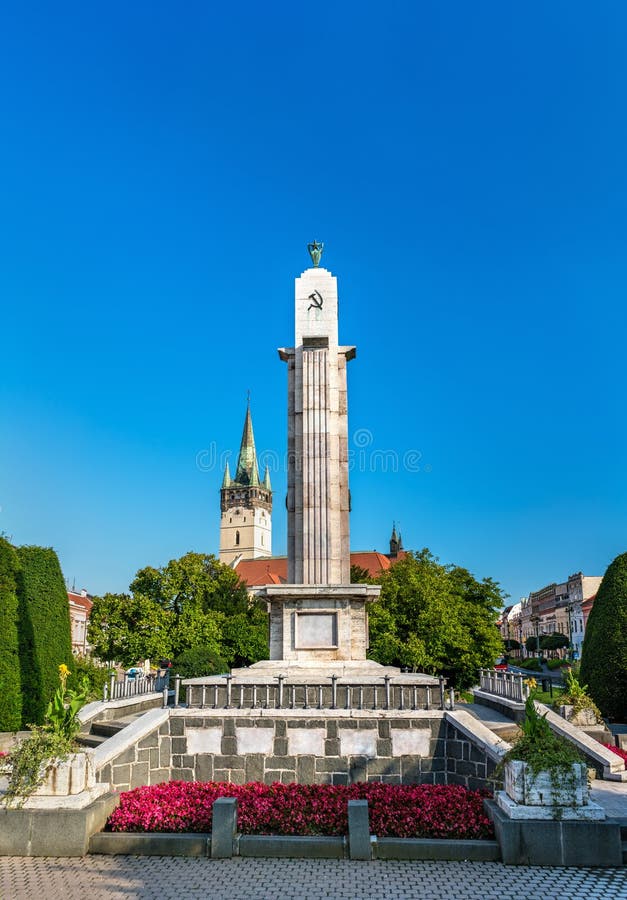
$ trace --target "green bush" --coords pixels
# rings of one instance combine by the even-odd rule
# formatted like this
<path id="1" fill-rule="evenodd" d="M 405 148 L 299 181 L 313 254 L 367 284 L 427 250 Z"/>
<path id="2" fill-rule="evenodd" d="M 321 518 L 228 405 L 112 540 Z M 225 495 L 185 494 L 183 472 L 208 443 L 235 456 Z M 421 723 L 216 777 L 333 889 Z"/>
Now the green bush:
<path id="1" fill-rule="evenodd" d="M 555 670 L 559 668 L 563 665 L 567 664 L 567 660 L 557 659 L 552 659 L 547 661 L 547 666 L 549 670 Z"/>
<path id="2" fill-rule="evenodd" d="M 0 713 L 0 731 L 16 731 L 20 729 L 22 714 L 22 704 L 19 657 L 18 612 L 18 601 L 16 589 L 16 580 L 19 569 L 19 560 L 14 547 L 0 536 Z"/>
<path id="3" fill-rule="evenodd" d="M 535 657 L 531 657 L 520 661 L 517 665 L 522 668 L 528 670 L 537 672 L 541 670 L 541 663 L 540 659 Z"/>
<path id="4" fill-rule="evenodd" d="M 603 715 L 622 722 L 627 721 L 627 552 L 615 558 L 606 571 L 590 613 L 583 642 L 580 680 L 588 685 L 590 693 Z"/>
<path id="5" fill-rule="evenodd" d="M 82 683 L 86 680 L 88 688 L 88 701 L 98 700 L 102 699 L 104 686 L 108 681 L 111 670 L 106 666 L 97 666 L 92 660 L 87 657 L 75 657 L 73 666 L 74 671 L 68 682 L 69 688 L 77 690 L 81 687 Z"/>
<path id="6" fill-rule="evenodd" d="M 569 640 L 567 636 L 558 632 L 554 632 L 554 633 L 542 636 L 539 643 L 541 650 L 552 651 L 568 647 L 569 645 Z"/>
<path id="7" fill-rule="evenodd" d="M 227 672 L 229 667 L 225 660 L 209 649 L 202 647 L 195 647 L 182 652 L 174 661 L 172 671 L 186 678 L 202 677 L 208 675 L 213 675 Z"/>
<path id="8" fill-rule="evenodd" d="M 50 548 L 26 546 L 18 548 L 17 552 L 21 565 L 17 580 L 19 623 L 20 670 L 22 694 L 22 725 L 43 723 L 47 705 L 57 689 L 59 666 L 62 662 L 72 667 L 71 631 L 68 598 L 57 554 Z"/>

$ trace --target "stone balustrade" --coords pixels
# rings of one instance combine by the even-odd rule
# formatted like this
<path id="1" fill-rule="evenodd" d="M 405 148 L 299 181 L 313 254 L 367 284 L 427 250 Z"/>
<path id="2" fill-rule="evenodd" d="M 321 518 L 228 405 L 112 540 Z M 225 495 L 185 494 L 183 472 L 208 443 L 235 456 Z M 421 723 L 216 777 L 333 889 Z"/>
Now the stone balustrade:
<path id="1" fill-rule="evenodd" d="M 276 709 L 347 710 L 425 710 L 450 708 L 451 700 L 446 697 L 444 678 L 436 679 L 419 675 L 403 675 L 356 679 L 341 678 L 335 675 L 328 678 L 309 681 L 289 679 L 282 675 L 258 680 L 243 679 L 228 675 L 199 679 L 189 679 L 182 682 L 185 692 L 185 705 L 189 708 L 212 709 Z M 179 679 L 175 678 L 175 706 L 179 705 Z"/>
<path id="2" fill-rule="evenodd" d="M 517 702 L 524 703 L 529 695 L 529 687 L 525 682 L 526 676 L 519 673 L 515 673 L 490 669 L 480 669 L 480 689 L 485 692 Z"/>

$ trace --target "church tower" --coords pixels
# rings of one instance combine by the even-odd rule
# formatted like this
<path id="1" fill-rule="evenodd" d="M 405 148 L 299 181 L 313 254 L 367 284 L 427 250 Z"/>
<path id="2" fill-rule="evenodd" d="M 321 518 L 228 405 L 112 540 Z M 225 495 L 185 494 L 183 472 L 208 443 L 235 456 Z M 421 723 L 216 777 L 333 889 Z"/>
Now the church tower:
<path id="1" fill-rule="evenodd" d="M 235 477 L 231 477 L 229 466 L 227 461 L 221 489 L 221 516 L 219 560 L 227 565 L 243 559 L 271 557 L 271 527 L 272 493 L 269 471 L 267 465 L 263 481 L 260 481 L 250 408 L 250 403 L 247 409 Z"/>

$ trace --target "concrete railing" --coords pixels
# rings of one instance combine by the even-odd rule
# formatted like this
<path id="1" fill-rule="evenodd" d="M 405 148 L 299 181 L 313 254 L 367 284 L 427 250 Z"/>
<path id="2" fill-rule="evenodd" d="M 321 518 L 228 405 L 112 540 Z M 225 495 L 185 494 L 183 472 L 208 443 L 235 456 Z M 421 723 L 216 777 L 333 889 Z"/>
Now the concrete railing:
<path id="1" fill-rule="evenodd" d="M 117 700 L 130 698 L 141 695 L 157 692 L 162 692 L 168 688 L 168 676 L 140 675 L 133 678 L 125 676 L 123 680 L 116 680 L 115 675 L 111 675 L 109 681 L 104 685 L 103 692 L 103 701 L 107 702 Z"/>
<path id="2" fill-rule="evenodd" d="M 260 682 L 241 681 L 229 675 L 223 677 L 207 679 L 204 683 L 194 683 L 184 682 L 186 707 L 193 708 L 228 709 L 272 709 L 393 710 L 444 709 L 451 708 L 451 698 L 446 696 L 444 677 L 434 684 L 426 684 L 417 678 L 414 682 L 409 675 L 359 681 L 347 681 L 334 676 L 319 682 L 290 681 L 281 675 L 272 679 L 267 678 Z M 175 677 L 175 706 L 178 706 L 178 683 Z"/>
<path id="3" fill-rule="evenodd" d="M 518 673 L 514 673 L 490 669 L 480 669 L 480 689 L 488 693 L 517 702 L 524 703 L 529 695 L 529 688 L 525 681 L 526 676 Z"/>

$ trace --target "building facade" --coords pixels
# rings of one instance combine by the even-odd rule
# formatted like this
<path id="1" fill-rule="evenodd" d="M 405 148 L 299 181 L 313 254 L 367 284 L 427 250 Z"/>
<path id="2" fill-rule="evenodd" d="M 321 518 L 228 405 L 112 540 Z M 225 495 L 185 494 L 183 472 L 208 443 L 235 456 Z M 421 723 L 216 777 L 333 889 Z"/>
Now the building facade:
<path id="1" fill-rule="evenodd" d="M 78 592 L 73 589 L 67 591 L 69 607 L 71 627 L 72 653 L 76 656 L 85 656 L 89 655 L 91 649 L 87 639 L 87 629 L 90 614 L 93 604 L 91 597 L 84 589 Z"/>
<path id="2" fill-rule="evenodd" d="M 242 560 L 270 557 L 272 552 L 272 492 L 269 471 L 266 467 L 263 481 L 260 481 L 250 406 L 247 409 L 235 476 L 231 477 L 229 465 L 227 461 L 220 493 L 221 503 L 221 515 L 219 560 L 226 564 L 233 565 Z"/>
<path id="3" fill-rule="evenodd" d="M 580 658 L 587 618 L 602 579 L 600 576 L 586 576 L 580 571 L 569 576 L 566 582 L 551 583 L 521 599 L 520 604 L 505 609 L 501 617 L 501 633 L 505 640 L 509 634 L 523 645 L 529 637 L 540 637 L 556 633 L 564 635 L 568 639 L 569 647 L 561 651 L 564 656 L 570 651 L 574 659 Z"/>

